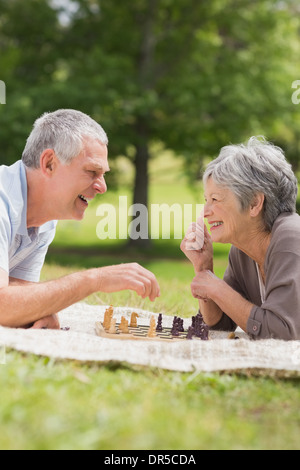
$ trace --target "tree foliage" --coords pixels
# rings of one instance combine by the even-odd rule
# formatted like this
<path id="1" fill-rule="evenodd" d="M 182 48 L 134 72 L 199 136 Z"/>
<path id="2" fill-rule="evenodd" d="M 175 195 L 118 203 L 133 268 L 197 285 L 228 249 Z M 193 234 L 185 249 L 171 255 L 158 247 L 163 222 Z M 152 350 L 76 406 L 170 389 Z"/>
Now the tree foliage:
<path id="1" fill-rule="evenodd" d="M 35 118 L 44 112 L 63 107 L 77 108 L 91 115 L 103 125 L 109 135 L 111 159 L 121 153 L 132 160 L 136 168 L 134 202 L 147 204 L 148 184 L 148 163 L 151 156 L 151 143 L 158 141 L 186 159 L 186 168 L 192 178 L 198 177 L 205 158 L 215 156 L 223 145 L 244 140 L 254 134 L 261 134 L 283 146 L 296 168 L 299 160 L 299 108 L 291 103 L 292 82 L 300 77 L 298 65 L 299 43 L 299 31 L 298 6 L 296 0 L 137 0 L 130 2 L 115 0 L 65 0 L 53 2 L 48 0 L 0 0 L 0 79 L 5 81 L 7 86 L 7 104 L 0 107 L 1 163 L 9 163 L 18 159 Z"/>

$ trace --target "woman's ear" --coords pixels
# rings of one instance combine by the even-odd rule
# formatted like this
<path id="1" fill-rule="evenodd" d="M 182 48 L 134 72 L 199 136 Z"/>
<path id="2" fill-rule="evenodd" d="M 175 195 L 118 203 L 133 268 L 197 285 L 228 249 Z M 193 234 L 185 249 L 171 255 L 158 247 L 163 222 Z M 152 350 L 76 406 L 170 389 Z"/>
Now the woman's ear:
<path id="1" fill-rule="evenodd" d="M 47 178 L 52 177 L 56 169 L 58 160 L 57 159 L 56 155 L 53 149 L 48 149 L 44 150 L 40 157 L 40 168 L 44 176 L 49 177 Z"/>
<path id="2" fill-rule="evenodd" d="M 251 217 L 255 217 L 259 215 L 261 212 L 262 211 L 265 199 L 265 195 L 262 193 L 257 193 L 253 199 L 250 205 L 250 215 Z"/>

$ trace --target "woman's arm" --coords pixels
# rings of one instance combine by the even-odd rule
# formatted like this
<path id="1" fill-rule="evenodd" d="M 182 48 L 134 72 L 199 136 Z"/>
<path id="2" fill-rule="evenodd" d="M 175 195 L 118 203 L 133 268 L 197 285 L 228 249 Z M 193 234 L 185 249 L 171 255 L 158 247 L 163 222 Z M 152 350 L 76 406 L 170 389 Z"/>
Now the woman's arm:
<path id="1" fill-rule="evenodd" d="M 233 289 L 224 281 L 220 279 L 208 270 L 197 273 L 191 285 L 192 293 L 194 297 L 199 299 L 199 306 L 205 322 L 210 327 L 215 325 L 221 320 L 224 311 L 235 323 L 245 331 L 247 330 L 247 325 L 251 311 L 254 305 L 246 300 L 237 292 Z"/>
<path id="2" fill-rule="evenodd" d="M 200 215 L 196 223 L 191 224 L 181 244 L 181 249 L 193 265 L 196 276 L 192 284 L 192 292 L 195 298 L 199 299 L 199 309 L 207 325 L 212 328 L 220 323 L 220 329 L 234 330 L 238 324 L 242 329 L 246 330 L 247 321 L 249 317 L 251 309 L 253 305 L 245 300 L 237 291 L 232 288 L 225 282 L 216 277 L 213 273 L 213 247 L 211 237 L 204 223 L 203 219 Z"/>

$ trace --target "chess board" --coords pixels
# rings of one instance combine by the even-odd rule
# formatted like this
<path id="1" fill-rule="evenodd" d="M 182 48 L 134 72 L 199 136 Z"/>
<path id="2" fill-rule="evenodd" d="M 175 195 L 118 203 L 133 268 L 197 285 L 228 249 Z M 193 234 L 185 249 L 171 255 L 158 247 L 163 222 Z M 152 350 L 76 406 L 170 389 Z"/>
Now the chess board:
<path id="1" fill-rule="evenodd" d="M 171 333 L 172 328 L 163 327 L 161 331 L 156 331 L 156 337 L 148 337 L 149 325 L 139 325 L 133 328 L 129 326 L 129 333 L 127 334 L 122 333 L 119 329 L 119 323 L 116 324 L 116 333 L 112 334 L 108 333 L 104 328 L 102 322 L 96 322 L 95 330 L 97 335 L 105 338 L 122 340 L 123 339 L 138 340 L 157 341 L 161 341 L 172 342 L 186 340 L 187 331 L 179 332 L 179 336 L 173 336 Z M 193 340 L 200 340 L 202 339 L 193 336 Z"/>

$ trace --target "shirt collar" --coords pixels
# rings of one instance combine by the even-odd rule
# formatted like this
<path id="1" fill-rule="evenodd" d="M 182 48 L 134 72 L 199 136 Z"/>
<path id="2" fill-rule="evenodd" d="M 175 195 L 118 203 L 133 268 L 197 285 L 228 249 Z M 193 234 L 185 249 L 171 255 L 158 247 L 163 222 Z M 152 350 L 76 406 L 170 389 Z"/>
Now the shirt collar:
<path id="1" fill-rule="evenodd" d="M 27 179 L 26 170 L 25 166 L 21 160 L 20 171 L 21 193 L 23 200 L 24 207 L 22 213 L 21 219 L 21 223 L 18 231 L 20 235 L 29 237 L 27 226 L 27 196 L 28 192 Z M 36 235 L 44 233 L 48 231 L 56 228 L 57 221 L 50 221 L 40 226 L 36 231 Z"/>
<path id="2" fill-rule="evenodd" d="M 23 209 L 21 217 L 21 223 L 18 230 L 19 234 L 24 236 L 28 236 L 27 221 L 27 179 L 25 166 L 21 160 L 20 165 L 20 180 L 21 194 L 23 201 Z"/>

